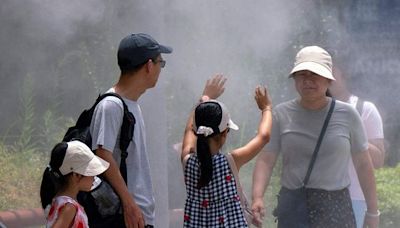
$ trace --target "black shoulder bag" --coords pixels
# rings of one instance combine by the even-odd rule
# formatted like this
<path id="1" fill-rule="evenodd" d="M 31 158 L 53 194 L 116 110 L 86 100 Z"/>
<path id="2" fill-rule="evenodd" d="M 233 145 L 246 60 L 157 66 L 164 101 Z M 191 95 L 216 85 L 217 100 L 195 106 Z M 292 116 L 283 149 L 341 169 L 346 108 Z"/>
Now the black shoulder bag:
<path id="1" fill-rule="evenodd" d="M 309 213 L 307 207 L 307 190 L 306 185 L 308 182 L 323 138 L 325 133 L 333 111 L 335 105 L 335 101 L 336 100 L 332 99 L 331 104 L 320 134 L 315 148 L 310 162 L 308 168 L 306 175 L 303 181 L 303 186 L 294 190 L 282 187 L 278 195 L 278 206 L 274 209 L 273 214 L 278 220 L 278 228 L 291 228 L 295 227 L 300 228 L 305 228 L 310 227 L 309 217 Z"/>

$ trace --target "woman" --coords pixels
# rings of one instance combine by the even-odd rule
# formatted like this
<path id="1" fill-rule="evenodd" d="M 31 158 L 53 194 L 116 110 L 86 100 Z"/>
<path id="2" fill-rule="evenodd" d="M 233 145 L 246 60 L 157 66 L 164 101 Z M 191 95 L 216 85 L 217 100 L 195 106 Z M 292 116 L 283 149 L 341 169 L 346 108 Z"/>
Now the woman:
<path id="1" fill-rule="evenodd" d="M 333 100 L 326 95 L 328 88 L 333 80 L 331 56 L 322 48 L 315 46 L 310 46 L 304 48 L 297 53 L 295 65 L 290 75 L 294 79 L 299 98 L 280 104 L 275 109 L 273 117 L 273 128 L 271 134 L 271 139 L 265 150 L 257 159 L 253 175 L 253 200 L 252 209 L 256 216 L 262 216 L 264 212 L 263 196 L 279 154 L 282 154 L 281 194 L 303 187 L 303 181 L 305 177 L 324 122 Z M 290 215 L 293 211 L 281 213 L 279 209 L 286 208 L 292 208 L 293 205 L 278 205 L 278 227 L 355 227 L 355 222 L 348 190 L 350 183 L 348 172 L 348 164 L 352 158 L 358 175 L 367 204 L 365 223 L 369 227 L 377 227 L 379 222 L 379 213 L 377 206 L 376 188 L 372 165 L 368 153 L 368 142 L 362 127 L 361 120 L 356 110 L 344 102 L 337 101 L 333 111 L 311 172 L 306 187 L 307 206 L 306 207 L 308 216 L 306 224 L 293 224 Z"/>

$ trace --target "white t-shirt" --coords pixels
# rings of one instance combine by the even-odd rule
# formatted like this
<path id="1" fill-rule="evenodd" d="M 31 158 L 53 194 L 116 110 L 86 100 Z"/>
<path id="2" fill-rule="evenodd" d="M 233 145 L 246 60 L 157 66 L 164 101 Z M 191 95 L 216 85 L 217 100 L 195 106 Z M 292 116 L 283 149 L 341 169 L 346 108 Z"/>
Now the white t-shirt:
<path id="1" fill-rule="evenodd" d="M 376 107 L 372 102 L 364 101 L 363 107 L 361 113 L 361 117 L 368 140 L 375 139 L 383 139 L 384 137 L 382 120 L 380 115 Z M 358 178 L 353 162 L 351 161 L 349 165 L 349 173 L 351 181 L 351 184 L 349 188 L 351 197 L 354 200 L 365 200 Z M 349 105 L 350 103 L 355 109 L 358 100 L 357 96 L 351 95 L 348 101 Z"/>
<path id="2" fill-rule="evenodd" d="M 131 194 L 142 211 L 144 216 L 146 225 L 154 225 L 155 209 L 155 203 L 150 173 L 150 169 L 146 145 L 145 127 L 141 108 L 137 102 L 123 98 L 130 112 L 134 115 L 136 122 L 134 129 L 134 137 L 127 149 L 128 155 L 126 160 L 127 168 L 127 175 L 128 189 Z M 92 137 L 92 150 L 98 149 L 98 145 L 102 145 L 102 148 L 112 152 L 113 156 L 117 163 L 119 168 L 121 152 L 119 146 L 119 136 L 123 118 L 123 105 L 120 99 L 110 96 L 103 99 L 97 106 L 94 112 L 91 124 L 90 130 Z M 115 92 L 111 88 L 108 92 Z"/>

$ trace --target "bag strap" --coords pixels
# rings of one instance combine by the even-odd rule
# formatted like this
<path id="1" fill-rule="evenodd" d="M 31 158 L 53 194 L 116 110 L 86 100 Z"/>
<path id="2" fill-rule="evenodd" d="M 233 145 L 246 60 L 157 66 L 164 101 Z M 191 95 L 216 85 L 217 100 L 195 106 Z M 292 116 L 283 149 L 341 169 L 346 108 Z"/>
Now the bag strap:
<path id="1" fill-rule="evenodd" d="M 240 202 L 243 210 L 245 209 L 248 204 L 247 199 L 243 192 L 240 182 L 237 166 L 236 166 L 235 162 L 231 153 L 228 153 L 224 156 L 226 157 L 230 168 L 234 177 L 236 185 L 237 190 L 240 198 Z"/>
<path id="2" fill-rule="evenodd" d="M 356 109 L 361 117 L 362 113 L 362 112 L 364 104 L 364 100 L 362 100 L 362 99 L 358 97 L 356 105 Z"/>
<path id="3" fill-rule="evenodd" d="M 310 163 L 308 167 L 307 173 L 305 177 L 303 182 L 303 186 L 306 186 L 307 182 L 308 183 L 314 164 L 316 160 L 317 154 L 319 150 L 321 143 L 327 128 L 329 122 L 333 112 L 335 105 L 336 101 L 332 98 L 331 104 L 328 112 L 326 117 L 317 142 L 316 146 L 312 155 L 312 157 Z"/>
<path id="4" fill-rule="evenodd" d="M 113 92 L 109 92 L 101 95 L 100 94 L 92 108 L 97 106 L 97 105 L 100 101 L 106 97 L 111 96 L 119 98 L 122 102 L 124 111 L 122 125 L 121 124 L 120 135 L 120 140 L 119 144 L 120 144 L 121 155 L 120 168 L 120 172 L 126 184 L 127 184 L 127 172 L 126 159 L 128 155 L 127 149 L 133 137 L 134 132 L 134 128 L 136 121 L 134 115 L 130 112 L 129 111 L 127 106 L 122 97 L 118 94 Z"/>

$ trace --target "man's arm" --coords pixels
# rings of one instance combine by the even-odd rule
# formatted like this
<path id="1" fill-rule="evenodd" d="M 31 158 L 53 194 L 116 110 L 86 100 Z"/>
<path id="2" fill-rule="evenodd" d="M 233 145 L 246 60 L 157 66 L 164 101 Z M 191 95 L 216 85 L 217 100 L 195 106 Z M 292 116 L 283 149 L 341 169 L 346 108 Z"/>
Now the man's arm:
<path id="1" fill-rule="evenodd" d="M 121 199 L 126 227 L 143 228 L 145 224 L 144 219 L 142 213 L 140 209 L 129 192 L 125 182 L 119 170 L 119 167 L 112 155 L 112 152 L 105 150 L 100 145 L 95 154 L 110 163 L 109 167 L 103 175 L 106 179 L 112 186 Z"/>
<path id="2" fill-rule="evenodd" d="M 376 190 L 376 186 L 372 163 L 369 154 L 366 150 L 362 152 L 356 153 L 352 155 L 353 162 L 357 173 L 358 177 L 367 205 L 367 209 L 365 218 L 364 223 L 364 227 L 368 226 L 369 227 L 374 228 L 378 227 L 379 223 L 379 214 L 377 200 Z"/>
<path id="3" fill-rule="evenodd" d="M 263 201 L 265 191 L 269 184 L 273 169 L 275 165 L 277 158 L 277 154 L 264 151 L 262 151 L 258 156 L 256 161 L 255 166 L 253 173 L 252 196 L 252 210 L 255 216 L 257 221 L 262 221 L 262 217 L 265 215 L 265 211 L 264 200 Z"/>
<path id="4" fill-rule="evenodd" d="M 372 161 L 373 167 L 376 169 L 383 167 L 385 158 L 384 139 L 373 139 L 369 140 L 369 147 L 368 151 Z"/>

